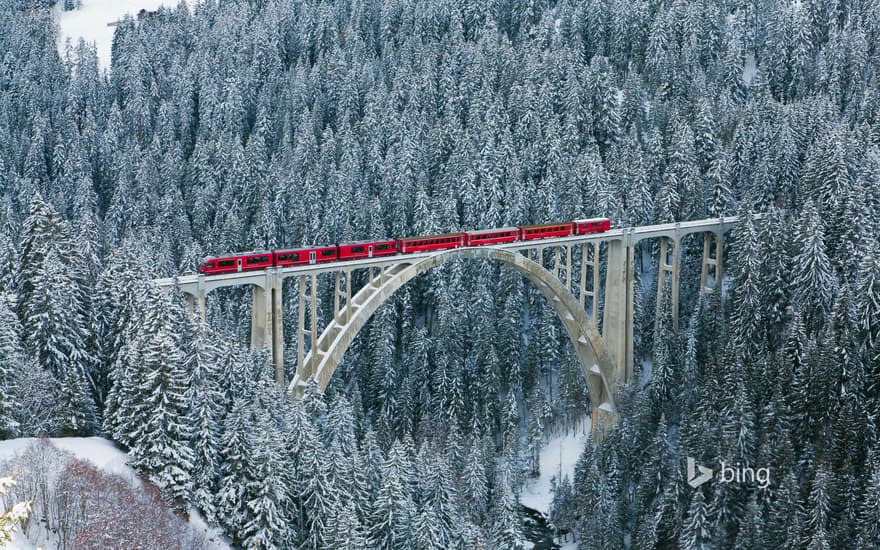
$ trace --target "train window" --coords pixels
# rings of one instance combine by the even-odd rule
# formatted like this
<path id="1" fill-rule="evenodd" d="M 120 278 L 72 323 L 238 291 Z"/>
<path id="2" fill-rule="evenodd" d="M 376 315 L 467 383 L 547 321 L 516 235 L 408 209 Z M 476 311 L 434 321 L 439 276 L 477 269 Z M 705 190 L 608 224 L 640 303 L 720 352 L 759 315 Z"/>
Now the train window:
<path id="1" fill-rule="evenodd" d="M 263 263 L 268 261 L 268 257 L 264 256 L 260 256 L 258 257 L 251 257 L 246 260 L 246 263 L 249 264 Z"/>
<path id="2" fill-rule="evenodd" d="M 229 267 L 234 265 L 235 264 L 234 260 L 230 259 L 231 260 L 222 260 L 218 262 L 218 267 Z"/>
<path id="3" fill-rule="evenodd" d="M 321 251 L 321 256 L 323 257 L 334 256 L 336 252 L 335 249 L 326 249 Z"/>
<path id="4" fill-rule="evenodd" d="M 388 244 L 378 244 L 380 245 L 376 245 L 375 248 L 377 250 L 386 250 L 390 247 L 389 246 Z"/>
<path id="5" fill-rule="evenodd" d="M 299 254 L 297 253 L 290 253 L 288 254 L 281 254 L 278 256 L 278 260 L 281 261 L 298 261 L 299 259 Z"/>
<path id="6" fill-rule="evenodd" d="M 359 253 L 364 252 L 364 247 L 362 246 L 355 246 L 357 247 L 352 247 L 351 250 L 352 253 Z"/>

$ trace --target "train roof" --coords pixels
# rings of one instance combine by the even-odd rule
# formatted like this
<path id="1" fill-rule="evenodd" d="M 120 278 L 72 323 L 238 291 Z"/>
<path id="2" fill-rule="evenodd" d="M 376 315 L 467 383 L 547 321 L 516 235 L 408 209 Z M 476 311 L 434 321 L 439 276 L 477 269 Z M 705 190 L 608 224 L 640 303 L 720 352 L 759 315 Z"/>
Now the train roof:
<path id="1" fill-rule="evenodd" d="M 251 250 L 247 251 L 243 251 L 231 254 L 227 254 L 220 256 L 205 256 L 202 261 L 207 261 L 217 259 L 233 258 L 237 257 L 264 254 L 270 254 L 274 251 L 270 250 Z"/>
<path id="2" fill-rule="evenodd" d="M 591 222 L 606 221 L 610 221 L 609 218 L 605 217 L 594 217 L 596 218 L 577 219 L 573 221 L 576 223 L 584 223 Z"/>
<path id="3" fill-rule="evenodd" d="M 465 232 L 456 232 L 454 233 L 440 234 L 425 236 L 406 237 L 398 239 L 403 241 L 424 240 L 440 238 L 453 237 L 458 237 L 462 236 Z"/>
<path id="4" fill-rule="evenodd" d="M 387 238 L 385 239 L 371 240 L 363 241 L 349 242 L 339 243 L 339 246 L 364 245 L 393 242 L 396 240 Z"/>
<path id="5" fill-rule="evenodd" d="M 273 250 L 275 253 L 294 252 L 301 252 L 320 249 L 333 248 L 336 246 L 334 245 L 325 245 L 319 246 L 309 246 L 293 248 L 281 248 Z"/>
<path id="6" fill-rule="evenodd" d="M 520 228 L 517 227 L 504 227 L 500 228 L 488 229 L 468 231 L 466 233 L 469 235 L 479 235 L 495 233 L 499 232 L 516 231 Z"/>
<path id="7" fill-rule="evenodd" d="M 567 221 L 562 222 L 545 224 L 529 225 L 520 226 L 521 229 L 528 229 L 548 227 L 554 227 L 564 225 L 569 225 L 573 222 Z"/>

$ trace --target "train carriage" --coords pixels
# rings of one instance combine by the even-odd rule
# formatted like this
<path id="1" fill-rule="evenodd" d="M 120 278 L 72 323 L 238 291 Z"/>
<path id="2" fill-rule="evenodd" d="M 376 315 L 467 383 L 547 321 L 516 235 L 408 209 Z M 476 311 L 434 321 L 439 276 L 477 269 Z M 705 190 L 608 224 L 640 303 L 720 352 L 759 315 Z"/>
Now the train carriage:
<path id="1" fill-rule="evenodd" d="M 604 232 L 610 229 L 611 223 L 608 218 L 591 218 L 589 219 L 583 219 L 572 222 L 574 233 L 576 235 Z"/>
<path id="2" fill-rule="evenodd" d="M 377 257 L 386 256 L 397 254 L 397 242 L 394 240 L 386 240 L 384 241 L 377 241 L 365 242 L 342 244 L 338 245 L 338 260 L 348 260 Z"/>
<path id="3" fill-rule="evenodd" d="M 483 230 L 465 232 L 466 238 L 465 246 L 478 246 L 494 244 L 516 242 L 519 238 L 519 228 L 515 227 L 502 228 Z"/>
<path id="4" fill-rule="evenodd" d="M 307 265 L 310 263 L 315 263 L 317 256 L 317 249 L 289 249 L 279 250 L 275 252 L 275 265 L 279 267 L 287 267 L 303 265 Z"/>
<path id="5" fill-rule="evenodd" d="M 272 252 L 266 251 L 261 252 L 255 252 L 245 253 L 233 256 L 221 257 L 212 257 L 206 258 L 204 262 L 199 268 L 203 274 L 218 274 L 267 269 L 273 265 L 273 256 Z"/>
<path id="6" fill-rule="evenodd" d="M 546 224 L 540 225 L 522 226 L 518 227 L 520 231 L 519 240 L 530 240 L 550 238 L 566 237 L 572 235 L 572 222 L 564 222 L 566 223 Z"/>
<path id="7" fill-rule="evenodd" d="M 446 234 L 423 237 L 403 238 L 397 240 L 398 251 L 401 253 L 411 253 L 438 250 L 451 249 L 466 246 L 466 233 L 455 233 L 453 234 Z"/>

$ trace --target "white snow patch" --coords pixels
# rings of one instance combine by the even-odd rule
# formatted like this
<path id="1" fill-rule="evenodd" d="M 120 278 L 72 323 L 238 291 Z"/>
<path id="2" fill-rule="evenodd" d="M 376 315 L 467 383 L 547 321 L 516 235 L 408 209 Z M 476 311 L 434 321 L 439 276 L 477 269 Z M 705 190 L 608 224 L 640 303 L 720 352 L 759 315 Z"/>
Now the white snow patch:
<path id="1" fill-rule="evenodd" d="M 51 439 L 52 444 L 57 448 L 71 453 L 78 458 L 90 462 L 100 469 L 109 472 L 122 475 L 131 479 L 140 481 L 136 473 L 128 464 L 128 455 L 119 449 L 110 441 L 100 437 L 72 437 L 70 438 L 55 438 Z"/>
<path id="2" fill-rule="evenodd" d="M 199 511 L 194 508 L 188 509 L 189 522 L 193 529 L 200 533 L 204 533 L 205 537 L 208 542 L 208 548 L 215 550 L 230 550 L 230 545 L 218 527 L 210 527 L 201 515 Z"/>
<path id="3" fill-rule="evenodd" d="M 21 531 L 19 527 L 13 534 L 12 541 L 8 545 L 3 547 L 4 549 L 15 550 L 41 550 L 36 544 L 30 542 Z"/>
<path id="4" fill-rule="evenodd" d="M 745 61 L 743 71 L 743 80 L 746 86 L 750 86 L 755 75 L 757 70 L 755 57 L 753 52 L 748 52 L 745 57 Z"/>
<path id="5" fill-rule="evenodd" d="M 82 37 L 87 43 L 94 43 L 101 68 L 109 69 L 112 42 L 115 27 L 107 24 L 122 20 L 127 13 L 134 17 L 142 8 L 152 12 L 162 6 L 176 7 L 177 0 L 82 0 L 79 9 L 68 11 L 62 11 L 63 0 L 59 0 L 53 8 L 53 14 L 59 26 L 58 45 L 59 52 L 63 56 L 68 39 L 74 47 Z M 192 6 L 194 0 L 187 0 L 188 5 Z"/>
<path id="6" fill-rule="evenodd" d="M 550 510 L 553 496 L 551 489 L 551 480 L 554 476 L 557 480 L 567 477 L 573 479 L 575 466 L 583 451 L 590 442 L 590 418 L 585 416 L 575 425 L 579 426 L 573 431 L 550 439 L 540 452 L 539 457 L 540 474 L 538 478 L 529 480 L 524 485 L 519 499 L 521 504 L 538 511 L 547 516 Z"/>
<path id="7" fill-rule="evenodd" d="M 121 475 L 139 483 L 140 479 L 131 467 L 127 465 L 128 456 L 111 442 L 100 437 L 72 437 L 70 438 L 49 438 L 50 443 L 56 448 L 70 453 L 79 459 L 88 461 L 101 470 Z M 15 455 L 20 454 L 31 445 L 38 442 L 38 438 L 19 438 L 0 442 L 0 461 L 9 459 Z"/>

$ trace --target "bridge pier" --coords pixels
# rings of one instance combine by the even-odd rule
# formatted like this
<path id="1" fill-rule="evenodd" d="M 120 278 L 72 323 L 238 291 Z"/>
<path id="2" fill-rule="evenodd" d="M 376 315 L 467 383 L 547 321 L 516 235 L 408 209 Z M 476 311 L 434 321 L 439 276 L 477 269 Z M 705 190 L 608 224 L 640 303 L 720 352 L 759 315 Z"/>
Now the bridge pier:
<path id="1" fill-rule="evenodd" d="M 309 380 L 314 374 L 313 364 L 318 354 L 317 301 L 317 274 L 299 276 L 298 324 L 297 329 L 297 377 L 301 380 Z M 306 356 L 305 344 L 308 337 L 309 343 L 309 350 Z M 307 308 L 309 313 L 307 325 L 306 318 Z"/>
<path id="2" fill-rule="evenodd" d="M 194 286 L 191 290 L 187 289 L 181 288 L 184 294 L 185 303 L 189 312 L 198 315 L 200 324 L 206 322 L 206 296 L 205 275 L 199 275 Z"/>
<path id="3" fill-rule="evenodd" d="M 270 269 L 265 271 L 265 280 L 263 285 L 253 285 L 253 300 L 251 330 L 251 349 L 262 347 L 268 350 L 275 372 L 275 381 L 280 385 L 284 385 L 283 336 L 283 308 L 282 304 L 283 290 L 282 280 L 276 269 Z"/>
<path id="4" fill-rule="evenodd" d="M 633 347 L 634 287 L 634 248 L 630 232 L 626 233 L 619 239 L 608 241 L 608 252 L 602 332 L 602 337 L 614 365 L 613 386 L 618 387 L 632 380 L 634 369 Z M 594 263 L 598 258 L 598 246 L 594 253 Z M 594 266 L 594 280 L 598 279 L 598 272 Z M 593 298 L 595 308 L 597 297 L 594 293 Z"/>

